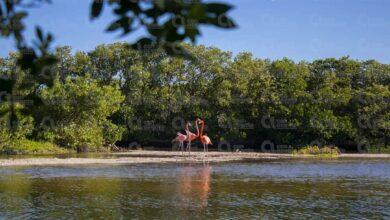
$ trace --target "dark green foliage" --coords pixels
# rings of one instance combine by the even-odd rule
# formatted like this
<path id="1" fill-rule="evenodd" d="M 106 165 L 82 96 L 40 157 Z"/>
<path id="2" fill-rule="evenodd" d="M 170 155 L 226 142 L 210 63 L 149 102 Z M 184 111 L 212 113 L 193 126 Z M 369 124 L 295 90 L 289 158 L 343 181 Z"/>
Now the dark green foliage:
<path id="1" fill-rule="evenodd" d="M 125 0 L 114 1 L 106 0 L 92 0 L 90 15 L 91 19 L 97 18 L 102 12 L 106 4 L 113 8 L 113 14 L 119 18 L 107 27 L 108 32 L 122 30 L 122 37 L 140 28 L 146 28 L 148 32 L 147 36 L 132 45 L 133 49 L 148 51 L 163 49 L 169 54 L 189 58 L 194 58 L 179 44 L 189 38 L 193 43 L 200 34 L 199 25 L 212 25 L 216 27 L 231 28 L 235 27 L 234 23 L 226 14 L 232 7 L 221 3 L 207 4 L 200 1 L 181 1 L 161 0 L 157 1 Z M 32 45 L 28 44 L 23 34 L 25 28 L 24 21 L 28 16 L 28 9 L 52 2 L 48 0 L 0 0 L 0 38 L 13 38 L 18 52 L 12 63 L 13 67 L 9 74 L 1 73 L 0 78 L 0 92 L 8 94 L 12 97 L 19 96 L 31 101 L 35 108 L 42 104 L 38 96 L 39 89 L 53 86 L 56 75 L 53 71 L 55 64 L 60 60 L 61 64 L 68 63 L 68 59 L 64 62 L 64 57 L 55 56 L 62 52 L 57 50 L 57 54 L 51 54 L 50 47 L 54 37 L 49 33 L 45 34 L 39 26 L 35 27 L 35 39 Z M 16 112 L 16 102 L 13 98 L 8 100 L 10 107 L 0 112 L 0 116 L 9 111 L 10 124 L 18 124 L 18 114 L 31 115 L 33 107 L 23 108 Z M 57 66 L 60 70 L 60 79 L 63 83 L 69 74 L 85 74 L 90 70 L 86 69 L 80 72 L 73 72 L 69 69 L 65 70 L 63 66 Z M 80 62 L 85 64 L 85 60 L 77 58 L 83 58 L 83 53 L 76 57 L 76 62 Z M 22 94 L 15 94 L 15 91 L 23 90 Z M 28 79 L 19 83 L 18 79 Z M 92 56 L 92 64 L 94 64 L 94 56 Z M 183 28 L 185 33 L 180 33 Z M 113 60 L 109 60 L 109 66 Z M 85 66 L 80 68 L 89 68 Z"/>
<path id="2" fill-rule="evenodd" d="M 188 40 L 195 42 L 200 33 L 199 27 L 203 25 L 209 25 L 227 29 L 236 27 L 234 21 L 226 15 L 233 7 L 222 3 L 203 3 L 203 1 L 168 0 L 148 1 L 131 1 L 127 0 L 113 1 L 96 0 L 92 2 L 91 11 L 91 19 L 97 18 L 102 12 L 105 5 L 111 7 L 117 19 L 110 24 L 106 29 L 108 32 L 121 31 L 123 36 L 128 34 L 141 28 L 145 28 L 148 32 L 146 36 L 140 39 L 132 45 L 133 49 L 145 51 L 154 50 L 161 47 L 170 55 L 176 55 L 189 58 L 193 57 L 178 43 Z"/>
<path id="3" fill-rule="evenodd" d="M 28 44 L 23 34 L 25 28 L 24 21 L 28 15 L 28 10 L 33 7 L 37 7 L 45 3 L 51 3 L 51 0 L 0 0 L 0 38 L 13 38 L 18 51 L 9 63 L 12 67 L 0 72 L 0 92 L 11 98 L 7 101 L 7 107 L 1 109 L 0 117 L 7 115 L 10 126 L 3 129 L 11 131 L 11 136 L 17 136 L 16 124 L 22 120 L 21 116 L 30 116 L 36 114 L 34 110 L 42 105 L 39 95 L 42 88 L 48 89 L 54 85 L 54 81 L 59 77 L 60 82 L 64 84 L 68 76 L 84 76 L 88 73 L 99 80 L 101 84 L 109 84 L 113 81 L 113 77 L 120 68 L 127 67 L 130 63 L 120 63 L 109 69 L 115 60 L 123 60 L 122 58 L 112 57 L 101 66 L 97 66 L 101 61 L 98 57 L 103 57 L 97 49 L 95 55 L 87 56 L 81 53 L 76 54 L 75 58 L 69 56 L 70 50 L 59 51 L 55 54 L 51 54 L 50 47 L 54 37 L 49 33 L 45 34 L 39 26 L 35 28 L 35 39 L 32 45 Z M 134 49 L 141 50 L 146 53 L 162 49 L 168 54 L 187 58 L 194 58 L 179 44 L 189 38 L 193 43 L 200 34 L 199 25 L 212 25 L 216 27 L 229 28 L 235 27 L 234 22 L 225 14 L 233 7 L 219 3 L 207 4 L 200 1 L 176 1 L 164 0 L 154 1 L 122 0 L 118 1 L 100 0 L 92 0 L 90 16 L 93 20 L 100 15 L 106 5 L 113 8 L 113 14 L 119 18 L 107 27 L 107 32 L 122 30 L 122 36 L 131 33 L 139 28 L 145 28 L 149 31 L 146 36 L 131 46 Z M 111 144 L 115 138 L 111 137 L 120 137 L 121 128 L 116 129 L 112 126 L 105 127 L 118 133 L 109 138 Z M 105 76 L 105 80 L 99 77 L 108 69 L 112 75 Z M 16 100 L 15 97 L 31 102 L 29 106 Z M 71 67 L 77 69 L 69 69 L 69 59 L 73 59 L 76 63 Z M 83 144 L 89 145 L 90 141 L 86 140 Z M 96 145 L 103 141 L 98 140 Z M 101 124 L 96 129 L 101 129 Z M 0 65 L 4 66 L 3 60 Z M 59 60 L 60 65 L 56 65 Z M 95 132 L 86 132 L 90 134 Z M 184 33 L 180 32 L 184 29 Z"/>
<path id="4" fill-rule="evenodd" d="M 105 86 L 100 86 L 97 80 L 90 78 L 89 75 L 72 79 L 68 78 L 64 83 L 57 82 L 54 87 L 43 89 L 40 94 L 45 104 L 39 114 L 43 116 L 42 119 L 50 122 L 46 128 L 41 130 L 46 137 L 46 133 L 54 134 L 53 141 L 62 146 L 69 148 L 81 150 L 93 150 L 98 149 L 103 145 L 113 144 L 121 138 L 121 128 L 111 123 L 107 118 L 119 109 L 119 107 L 123 100 L 121 93 L 117 87 L 109 85 Z"/>
<path id="5" fill-rule="evenodd" d="M 342 147 L 353 146 L 357 149 L 388 149 L 388 142 L 390 122 L 389 104 L 390 94 L 388 84 L 390 80 L 390 66 L 372 61 L 358 61 L 347 58 L 318 60 L 311 62 L 294 62 L 288 59 L 272 61 L 254 58 L 250 53 L 241 53 L 234 57 L 228 52 L 202 46 L 181 45 L 197 59 L 190 60 L 170 56 L 162 49 L 145 53 L 130 49 L 126 43 L 117 43 L 110 45 L 100 45 L 89 53 L 79 52 L 72 55 L 69 47 L 56 48 L 56 55 L 59 61 L 53 69 L 54 86 L 32 87 L 23 85 L 28 83 L 24 77 L 16 79 L 13 94 L 38 94 L 44 103 L 38 108 L 17 103 L 15 111 L 22 120 L 22 111 L 27 111 L 34 119 L 27 120 L 32 126 L 24 130 L 19 129 L 16 133 L 26 138 L 51 142 L 70 149 L 87 150 L 99 150 L 101 146 L 113 144 L 119 140 L 123 143 L 135 141 L 146 142 L 171 140 L 178 131 L 182 131 L 184 121 L 201 117 L 206 120 L 206 131 L 216 145 L 219 141 L 242 142 L 258 148 L 265 141 L 270 141 L 278 145 L 300 146 L 326 144 Z M 0 69 L 4 75 L 12 75 L 11 64 L 15 60 L 11 57 L 1 60 Z M 0 109 L 0 113 L 6 111 L 11 105 L 7 102 Z M 5 140 L 9 137 L 9 130 L 0 130 Z M 22 70 L 19 76 L 28 76 Z"/>

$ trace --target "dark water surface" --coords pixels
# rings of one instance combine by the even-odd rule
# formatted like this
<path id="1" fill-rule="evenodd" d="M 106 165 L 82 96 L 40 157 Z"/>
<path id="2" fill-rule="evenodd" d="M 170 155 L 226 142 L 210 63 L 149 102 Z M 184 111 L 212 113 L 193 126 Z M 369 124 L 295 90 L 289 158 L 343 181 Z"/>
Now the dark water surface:
<path id="1" fill-rule="evenodd" d="M 320 218 L 390 219 L 390 160 L 338 160 L 324 161 L 302 160 L 285 160 L 283 161 L 267 161 L 209 164 L 165 164 L 121 165 L 57 166 L 33 167 L 0 167 L 0 218 L 39 219 L 113 219 L 130 218 L 153 219 L 212 219 L 237 218 L 241 219 L 264 218 L 284 218 L 305 219 Z"/>

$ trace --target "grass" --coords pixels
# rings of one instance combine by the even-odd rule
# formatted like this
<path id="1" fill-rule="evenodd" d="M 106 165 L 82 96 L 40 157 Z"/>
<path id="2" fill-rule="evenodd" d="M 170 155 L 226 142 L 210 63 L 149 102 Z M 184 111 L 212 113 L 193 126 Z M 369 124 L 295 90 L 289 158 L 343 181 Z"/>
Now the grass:
<path id="1" fill-rule="evenodd" d="M 0 154 L 53 154 L 58 154 L 69 153 L 69 150 L 62 148 L 59 147 L 54 144 L 47 142 L 41 142 L 29 140 L 17 140 L 6 146 L 0 147 Z"/>
<path id="2" fill-rule="evenodd" d="M 320 147 L 315 145 L 313 146 L 307 146 L 302 148 L 298 150 L 294 150 L 293 153 L 295 155 L 305 155 L 318 157 L 323 158 L 331 158 L 336 157 L 340 154 L 340 150 L 336 147 L 334 146 L 330 146 Z"/>
<path id="3" fill-rule="evenodd" d="M 367 147 L 367 153 L 377 153 L 390 154 L 390 146 L 379 147 L 375 147 L 369 146 L 371 147 Z"/>

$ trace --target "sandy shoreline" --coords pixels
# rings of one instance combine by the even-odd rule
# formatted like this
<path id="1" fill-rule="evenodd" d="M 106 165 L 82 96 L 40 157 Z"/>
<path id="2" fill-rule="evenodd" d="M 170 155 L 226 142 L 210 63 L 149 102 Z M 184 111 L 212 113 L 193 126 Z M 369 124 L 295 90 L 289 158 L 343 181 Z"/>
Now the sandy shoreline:
<path id="1" fill-rule="evenodd" d="M 100 164 L 130 164 L 153 163 L 170 163 L 193 162 L 201 162 L 205 160 L 212 162 L 225 162 L 232 161 L 255 160 L 273 160 L 282 159 L 305 158 L 309 158 L 311 157 L 300 155 L 266 153 L 244 152 L 235 153 L 229 152 L 209 152 L 206 158 L 202 152 L 192 152 L 190 157 L 186 154 L 182 155 L 182 152 L 162 151 L 128 151 L 130 152 L 116 153 L 112 153 L 106 158 L 66 158 L 62 159 L 58 158 L 33 158 L 11 159 L 0 159 L 0 167 L 11 166 L 29 166 L 52 165 L 67 165 Z M 390 154 L 341 154 L 338 158 L 371 158 L 369 159 L 381 158 L 390 159 Z"/>

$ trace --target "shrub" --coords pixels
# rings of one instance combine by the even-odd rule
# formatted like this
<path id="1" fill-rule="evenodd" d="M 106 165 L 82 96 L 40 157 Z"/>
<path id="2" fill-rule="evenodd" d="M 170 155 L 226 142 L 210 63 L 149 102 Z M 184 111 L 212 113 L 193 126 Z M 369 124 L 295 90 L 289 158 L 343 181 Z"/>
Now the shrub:
<path id="1" fill-rule="evenodd" d="M 369 146 L 371 147 L 367 147 L 367 153 L 382 153 L 389 154 L 390 152 L 390 146 L 383 146 L 377 147 Z"/>
<path id="2" fill-rule="evenodd" d="M 120 126 L 114 124 L 109 121 L 108 121 L 104 124 L 103 129 L 103 135 L 105 143 L 106 146 L 114 144 L 118 141 L 122 139 L 122 136 L 124 132 L 124 127 Z"/>
<path id="3" fill-rule="evenodd" d="M 114 143 L 122 137 L 123 129 L 113 124 L 108 120 L 109 116 L 119 110 L 120 106 L 124 99 L 118 87 L 113 85 L 103 85 L 99 84 L 98 80 L 91 79 L 89 75 L 87 76 L 67 79 L 65 82 L 57 82 L 53 88 L 46 88 L 41 91 L 41 97 L 45 104 L 44 112 L 40 113 L 51 119 L 54 125 L 49 130 L 42 134 L 42 138 L 46 140 L 53 140 L 59 146 L 84 152 L 87 151 L 101 151 L 104 145 Z"/>
<path id="4" fill-rule="evenodd" d="M 11 131 L 11 126 L 9 120 L 9 115 L 5 115 L 7 116 L 0 118 L 0 152 L 2 152 L 6 150 L 12 146 L 12 147 L 16 147 L 14 144 L 16 139 L 17 140 L 25 140 L 27 136 L 31 134 L 33 129 L 33 118 L 31 117 L 23 117 L 19 115 L 17 116 L 19 117 L 17 123 L 12 124 L 12 129 Z"/>
<path id="5" fill-rule="evenodd" d="M 307 146 L 293 152 L 293 154 L 304 155 L 326 156 L 337 156 L 340 154 L 340 150 L 337 147 L 333 146 L 328 146 L 320 147 L 315 145 L 313 146 Z"/>
<path id="6" fill-rule="evenodd" d="M 25 139 L 21 140 L 16 140 L 12 141 L 7 145 L 2 148 L 0 148 L 0 153 L 11 154 L 54 154 L 65 153 L 70 152 L 66 150 L 61 148 L 60 148 L 55 145 L 51 143 L 45 142 L 40 142 Z"/>
<path id="7" fill-rule="evenodd" d="M 92 124 L 81 124 L 71 123 L 60 127 L 57 131 L 57 136 L 55 142 L 61 146 L 71 149 L 83 152 L 90 151 L 95 151 L 102 147 L 103 141 L 102 131 L 98 125 Z"/>
<path id="8" fill-rule="evenodd" d="M 24 138 L 32 133 L 34 126 L 32 117 L 20 117 L 17 122 L 18 123 L 14 123 L 13 127 L 13 131 L 11 131 L 11 128 L 8 115 L 6 117 L 0 118 L 0 143 L 5 140 L 9 140 L 11 137 L 15 139 L 24 139 Z"/>

